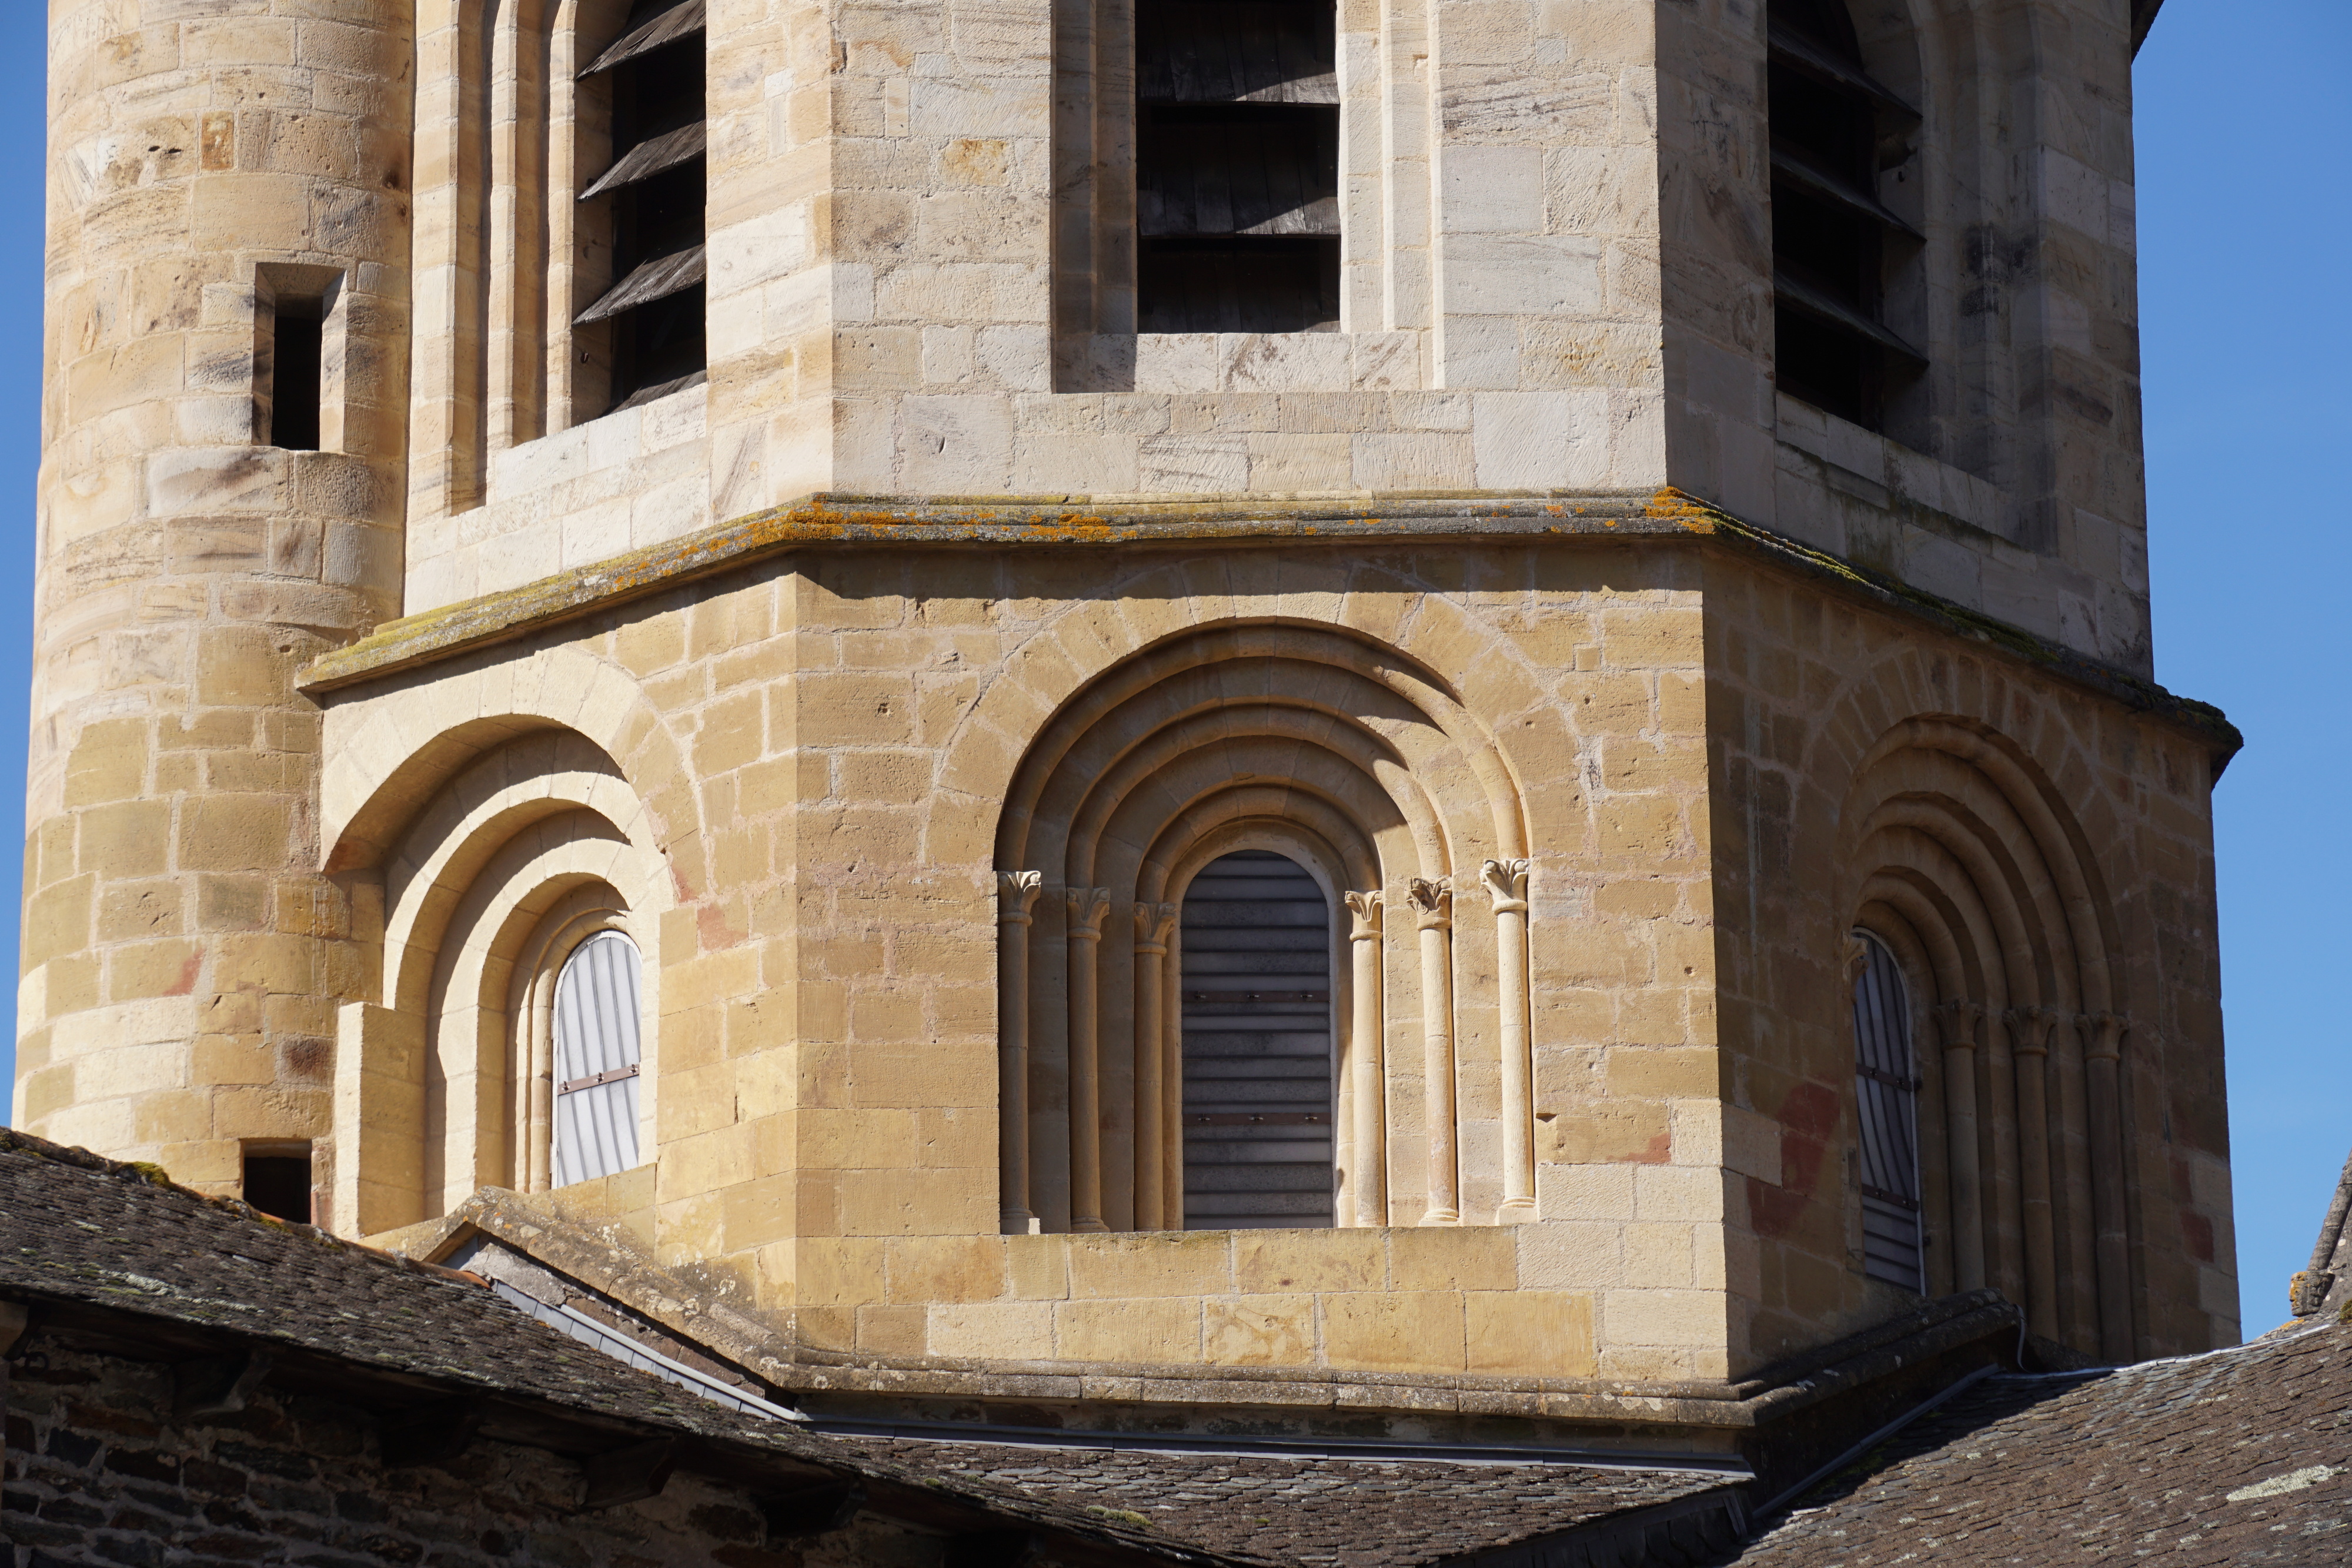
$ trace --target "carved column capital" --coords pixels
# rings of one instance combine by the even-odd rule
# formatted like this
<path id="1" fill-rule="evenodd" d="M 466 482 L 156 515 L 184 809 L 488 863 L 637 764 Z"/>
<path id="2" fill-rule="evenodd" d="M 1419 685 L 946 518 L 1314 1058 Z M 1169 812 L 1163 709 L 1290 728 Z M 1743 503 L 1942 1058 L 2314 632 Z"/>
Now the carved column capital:
<path id="1" fill-rule="evenodd" d="M 1178 906 L 1171 903 L 1150 904 L 1139 902 L 1133 906 L 1136 950 L 1139 955 L 1164 955 L 1168 950 L 1168 942 L 1178 918 Z"/>
<path id="2" fill-rule="evenodd" d="M 1110 912 L 1109 890 L 1102 888 L 1070 888 L 1063 890 L 1068 923 L 1067 936 L 1072 940 L 1099 941 L 1104 925 Z"/>
<path id="3" fill-rule="evenodd" d="M 1409 898 L 1416 917 L 1419 928 L 1423 930 L 1444 929 L 1450 926 L 1452 898 L 1450 878 L 1425 879 L 1414 878 L 1409 882 Z"/>
<path id="4" fill-rule="evenodd" d="M 1868 945 L 1859 931 L 1850 931 L 1842 944 L 1840 956 L 1843 982 L 1850 987 L 1855 981 L 1867 963 L 1869 951 Z"/>
<path id="5" fill-rule="evenodd" d="M 2122 1040 L 2131 1029 L 2131 1022 L 2125 1015 L 2104 1011 L 2079 1015 L 2075 1020 L 2083 1037 L 2086 1060 L 2113 1061 L 2119 1059 Z"/>
<path id="6" fill-rule="evenodd" d="M 1981 1004 L 1968 999 L 1951 999 L 1938 1003 L 1932 1011 L 1945 1049 L 1973 1049 L 1976 1043 L 1975 1028 L 1987 1010 Z"/>
<path id="7" fill-rule="evenodd" d="M 2019 1055 L 2047 1056 L 2049 1035 L 2060 1017 L 2056 1009 L 2045 1007 L 2009 1009 L 2002 1017 L 2010 1032 L 2012 1049 Z"/>
<path id="8" fill-rule="evenodd" d="M 1042 890 L 1042 873 L 1035 871 L 997 873 L 998 922 L 1004 925 L 1029 925 L 1033 919 L 1032 909 Z"/>
<path id="9" fill-rule="evenodd" d="M 1481 867 L 1480 879 L 1492 901 L 1496 914 L 1524 913 L 1528 910 L 1528 887 L 1531 862 L 1524 859 L 1486 861 Z"/>
<path id="10" fill-rule="evenodd" d="M 1350 940 L 1363 942 L 1379 940 L 1382 933 L 1384 898 L 1380 891 L 1358 892 L 1350 891 L 1343 896 L 1351 918 Z"/>

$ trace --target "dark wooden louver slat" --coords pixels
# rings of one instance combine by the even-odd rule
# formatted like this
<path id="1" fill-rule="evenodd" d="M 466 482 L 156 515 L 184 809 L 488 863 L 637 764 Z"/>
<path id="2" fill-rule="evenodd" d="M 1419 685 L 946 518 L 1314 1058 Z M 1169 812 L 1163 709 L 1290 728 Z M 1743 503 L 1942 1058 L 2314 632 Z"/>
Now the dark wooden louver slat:
<path id="1" fill-rule="evenodd" d="M 1778 302 L 1867 340 L 1884 349 L 1917 364 L 1927 364 L 1927 356 L 1899 335 L 1823 290 L 1781 271 L 1775 274 L 1775 289 Z"/>
<path id="2" fill-rule="evenodd" d="M 584 201 L 683 164 L 704 155 L 707 150 L 707 126 L 698 121 L 649 140 L 630 150 L 583 193 L 581 199 Z"/>
<path id="3" fill-rule="evenodd" d="M 1830 49 L 1824 47 L 1802 33 L 1777 23 L 1769 29 L 1769 49 L 1772 58 L 1824 78 L 1872 100 L 1874 104 L 1916 120 L 1920 112 L 1907 101 Z"/>
<path id="4" fill-rule="evenodd" d="M 1816 198 L 1839 206 L 1878 224 L 1916 238 L 1925 238 L 1916 228 L 1857 184 L 1839 177 L 1811 160 L 1786 148 L 1776 146 L 1771 151 L 1771 167 L 1774 178 Z"/>
<path id="5" fill-rule="evenodd" d="M 1314 4 L 1270 3 L 1233 4 L 1226 0 L 1203 0 L 1200 3 L 1156 5 L 1143 9 L 1138 19 L 1139 100 L 1147 103 L 1220 103 L 1252 102 L 1336 105 L 1339 101 L 1333 61 L 1332 11 Z"/>
<path id="6" fill-rule="evenodd" d="M 670 297 L 707 281 L 707 250 L 699 244 L 687 250 L 645 263 L 574 319 L 575 325 L 583 326 L 612 318 L 628 309 Z"/>
<path id="7" fill-rule="evenodd" d="M 1256 125 L 1212 123 L 1169 128 L 1137 196 L 1139 230 L 1145 236 L 1274 235 L 1335 235 L 1340 231 L 1334 164 L 1315 137 L 1275 134 Z"/>
<path id="8" fill-rule="evenodd" d="M 579 74 L 584 78 L 610 69 L 628 60 L 678 41 L 707 27 L 707 0 L 684 0 L 679 4 L 632 29 Z"/>

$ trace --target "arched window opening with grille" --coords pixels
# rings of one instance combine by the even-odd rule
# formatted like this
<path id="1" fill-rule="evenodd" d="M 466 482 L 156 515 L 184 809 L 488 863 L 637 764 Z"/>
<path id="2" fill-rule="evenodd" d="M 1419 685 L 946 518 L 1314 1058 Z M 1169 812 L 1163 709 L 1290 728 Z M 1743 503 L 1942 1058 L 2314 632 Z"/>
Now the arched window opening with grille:
<path id="1" fill-rule="evenodd" d="M 1242 851 L 1214 860 L 1194 878 L 1184 899 L 1181 934 L 1183 1226 L 1192 1229 L 1328 1227 L 1334 1223 L 1333 1139 L 1336 1102 L 1330 900 L 1314 878 L 1286 857 L 1268 851 Z"/>
<path id="2" fill-rule="evenodd" d="M 1913 1053 L 1911 1015 L 1903 976 L 1891 952 L 1874 936 L 1858 931 L 1865 956 L 1852 992 L 1860 1146 L 1859 1175 L 1863 1215 L 1864 1272 L 1870 1277 L 1918 1293 L 1925 1291 L 1924 1247 L 1916 1110 L 1920 1083 Z"/>
<path id="3" fill-rule="evenodd" d="M 1845 0 L 1771 0 L 1769 15 L 1769 99 L 1778 384 L 1790 394 L 1866 428 L 1882 429 L 1889 397 L 1926 368 L 1925 354 L 1885 323 L 1885 297 L 1889 265 L 1923 242 L 1919 229 L 1890 207 L 1882 194 L 1882 174 L 1910 162 L 1920 116 L 1912 105 L 1871 76 Z"/>
<path id="4" fill-rule="evenodd" d="M 559 978 L 555 1004 L 555 1115 L 553 1121 L 554 1186 L 562 1186 L 626 1171 L 638 1165 L 641 1048 L 641 958 L 635 945 L 619 933 L 604 932 L 581 944 L 567 961 Z"/>

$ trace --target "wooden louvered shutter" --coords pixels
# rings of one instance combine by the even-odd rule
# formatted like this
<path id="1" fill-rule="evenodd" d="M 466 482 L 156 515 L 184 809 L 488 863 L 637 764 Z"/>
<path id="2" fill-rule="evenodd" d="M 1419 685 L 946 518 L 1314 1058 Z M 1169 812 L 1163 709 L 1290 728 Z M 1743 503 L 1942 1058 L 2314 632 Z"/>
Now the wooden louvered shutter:
<path id="1" fill-rule="evenodd" d="M 633 943 L 616 933 L 604 933 L 583 944 L 565 964 L 558 982 L 555 1009 L 557 1090 L 553 1159 L 556 1186 L 565 1186 L 631 1169 L 638 1163 L 639 1069 L 642 1058 L 640 1033 L 640 957 Z"/>
<path id="2" fill-rule="evenodd" d="M 1182 917 L 1182 1086 L 1184 1226 L 1190 1229 L 1330 1226 L 1333 1222 L 1333 1111 L 1330 909 L 1322 888 L 1294 862 L 1274 852 L 1243 852 L 1222 857 L 1202 871 L 1188 889 Z"/>
<path id="3" fill-rule="evenodd" d="M 578 199 L 608 204 L 613 283 L 573 319 L 575 328 L 603 327 L 609 335 L 614 408 L 631 408 L 699 382 L 707 374 L 707 0 L 636 0 L 621 37 L 581 72 L 582 79 L 608 78 L 612 162 Z"/>
<path id="4" fill-rule="evenodd" d="M 1340 120 L 1332 0 L 1152 0 L 1136 9 L 1136 184 L 1138 326 L 1144 332 L 1286 332 L 1339 329 Z"/>
<path id="5" fill-rule="evenodd" d="M 1924 1290 L 1919 1170 L 1916 1134 L 1917 1076 L 1912 1051 L 1911 1019 L 1903 978 L 1892 954 L 1874 936 L 1860 932 L 1866 958 L 1854 985 L 1853 1002 L 1861 1146 L 1860 1164 L 1865 1272 L 1873 1278 L 1918 1292 Z"/>

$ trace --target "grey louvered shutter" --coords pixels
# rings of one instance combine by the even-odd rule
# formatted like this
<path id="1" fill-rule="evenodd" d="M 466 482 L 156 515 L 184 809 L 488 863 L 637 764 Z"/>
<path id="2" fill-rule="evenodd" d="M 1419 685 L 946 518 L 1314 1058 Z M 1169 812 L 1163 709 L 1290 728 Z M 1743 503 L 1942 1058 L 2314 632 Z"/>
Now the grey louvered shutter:
<path id="1" fill-rule="evenodd" d="M 1190 1229 L 1329 1226 L 1333 1223 L 1331 966 L 1328 900 L 1314 879 L 1287 858 L 1269 852 L 1244 851 L 1222 857 L 1202 871 L 1189 887 L 1182 915 L 1182 1080 L 1184 1226 Z"/>
<path id="2" fill-rule="evenodd" d="M 1870 1277 L 1916 1291 L 1924 1291 L 1920 1188 L 1916 1137 L 1917 1081 L 1913 1055 L 1910 1015 L 1902 974 L 1888 948 L 1868 933 L 1860 933 L 1867 959 L 1855 981 L 1853 999 L 1861 1148 L 1860 1168 L 1865 1271 Z"/>
<path id="3" fill-rule="evenodd" d="M 555 1007 L 556 1105 L 553 1159 L 556 1186 L 566 1186 L 634 1168 L 639 1160 L 640 957 L 627 937 L 608 932 L 591 938 L 573 952 L 559 977 Z"/>

